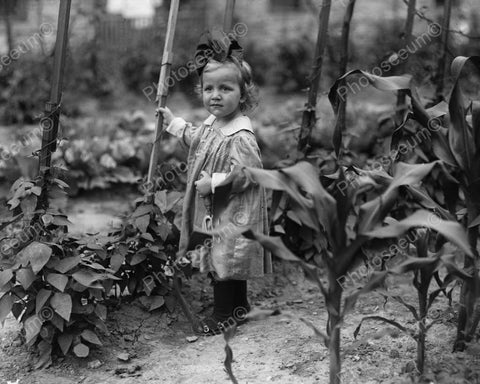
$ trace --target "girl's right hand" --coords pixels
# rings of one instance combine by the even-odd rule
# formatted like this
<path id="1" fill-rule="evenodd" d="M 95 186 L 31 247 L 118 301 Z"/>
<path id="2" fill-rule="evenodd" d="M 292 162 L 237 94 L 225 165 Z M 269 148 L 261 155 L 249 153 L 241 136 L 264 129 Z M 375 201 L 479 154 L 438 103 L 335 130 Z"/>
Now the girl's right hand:
<path id="1" fill-rule="evenodd" d="M 163 115 L 163 128 L 165 128 L 169 126 L 171 122 L 175 117 L 171 111 L 168 107 L 159 107 L 154 111 L 156 111 L 156 115 L 157 117 L 159 113 L 162 113 Z"/>

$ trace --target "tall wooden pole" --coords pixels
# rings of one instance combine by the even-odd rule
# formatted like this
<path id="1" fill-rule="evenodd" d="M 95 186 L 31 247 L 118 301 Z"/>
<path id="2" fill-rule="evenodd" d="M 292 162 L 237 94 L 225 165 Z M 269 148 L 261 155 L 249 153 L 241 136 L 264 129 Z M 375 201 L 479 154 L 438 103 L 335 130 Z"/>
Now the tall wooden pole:
<path id="1" fill-rule="evenodd" d="M 416 6 L 416 0 L 408 0 L 407 18 L 405 24 L 404 35 L 405 47 L 409 47 L 413 40 L 413 29 L 414 21 Z M 399 90 L 397 96 L 397 105 L 396 124 L 399 125 L 401 124 L 404 118 L 404 112 L 406 100 L 406 92 L 403 90 Z M 409 56 L 405 60 L 402 64 L 402 68 L 406 68 L 406 66 Z"/>
<path id="2" fill-rule="evenodd" d="M 43 176 L 43 187 L 46 186 L 45 180 L 50 172 L 49 169 L 51 162 L 51 155 L 56 149 L 56 143 L 58 131 L 61 103 L 65 63 L 68 40 L 68 32 L 71 4 L 71 0 L 60 0 L 57 33 L 55 47 L 53 72 L 50 95 L 50 100 L 46 103 L 44 116 L 40 121 L 43 131 L 42 142 L 42 146 L 40 150 L 39 174 Z M 44 208 L 48 206 L 45 187 L 43 189 L 40 201 Z"/>
<path id="3" fill-rule="evenodd" d="M 349 0 L 349 1 L 346 7 L 343 23 L 341 38 L 340 55 L 339 72 L 339 76 L 343 76 L 347 72 L 349 44 L 350 26 L 356 0 Z M 343 96 L 345 99 L 343 103 L 341 103 L 338 114 L 338 122 L 336 123 L 340 125 L 340 132 L 344 132 L 346 125 L 346 115 L 347 97 L 345 93 Z M 343 80 L 339 86 L 345 86 L 345 80 Z"/>
<path id="4" fill-rule="evenodd" d="M 224 18 L 224 23 L 223 27 L 224 31 L 228 34 L 231 30 L 233 26 L 233 20 L 235 5 L 235 0 L 227 0 L 225 13 Z"/>
<path id="5" fill-rule="evenodd" d="M 298 142 L 298 151 L 305 153 L 308 149 L 308 148 L 312 130 L 316 122 L 316 115 L 315 110 L 317 102 L 317 97 L 322 67 L 324 50 L 327 44 L 328 36 L 328 27 L 331 4 L 331 0 L 323 0 L 323 1 L 319 15 L 319 27 L 315 52 L 314 61 L 312 67 L 310 78 L 310 85 L 307 102 L 304 109 Z"/>
<path id="6" fill-rule="evenodd" d="M 440 101 L 444 99 L 443 95 L 446 85 L 447 78 L 446 76 L 448 73 L 450 64 L 448 58 L 448 49 L 449 33 L 451 13 L 452 4 L 452 0 L 445 0 L 444 5 L 444 12 L 442 24 L 441 47 L 439 64 L 438 71 L 438 76 L 437 87 L 436 92 L 437 100 Z"/>
<path id="7" fill-rule="evenodd" d="M 172 0 L 170 6 L 169 16 L 162 60 L 161 69 L 159 77 L 157 95 L 157 99 L 158 107 L 165 107 L 169 89 L 169 84 L 171 79 L 170 74 L 173 56 L 173 43 L 179 7 L 179 0 Z M 159 141 L 161 137 L 163 124 L 163 114 L 159 113 L 156 120 L 155 137 L 151 154 L 147 182 L 148 185 L 153 185 L 153 181 L 157 165 L 160 152 Z"/>
<path id="8" fill-rule="evenodd" d="M 7 37 L 7 43 L 9 52 L 11 52 L 14 48 L 13 35 L 11 23 L 11 16 L 13 5 L 13 4 L 12 0 L 3 0 L 3 12 Z"/>

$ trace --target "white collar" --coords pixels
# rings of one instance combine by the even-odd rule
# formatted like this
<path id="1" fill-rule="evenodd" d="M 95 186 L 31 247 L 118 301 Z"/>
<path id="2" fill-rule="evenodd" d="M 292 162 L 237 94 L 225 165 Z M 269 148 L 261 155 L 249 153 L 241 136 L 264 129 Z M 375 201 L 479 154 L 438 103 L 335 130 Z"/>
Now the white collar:
<path id="1" fill-rule="evenodd" d="M 242 130 L 247 130 L 253 133 L 254 132 L 251 123 L 250 119 L 246 116 L 241 115 L 235 118 L 228 123 L 224 126 L 220 128 L 221 133 L 226 136 L 232 135 Z M 204 125 L 211 126 L 214 122 L 216 118 L 214 115 L 210 115 L 204 122 Z"/>

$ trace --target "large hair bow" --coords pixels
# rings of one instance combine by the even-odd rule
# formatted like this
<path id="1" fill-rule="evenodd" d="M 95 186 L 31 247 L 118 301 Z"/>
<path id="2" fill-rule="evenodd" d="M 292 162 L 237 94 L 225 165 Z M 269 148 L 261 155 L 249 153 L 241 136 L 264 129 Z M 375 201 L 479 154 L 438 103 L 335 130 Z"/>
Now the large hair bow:
<path id="1" fill-rule="evenodd" d="M 197 73 L 201 76 L 204 69 L 210 59 L 220 62 L 224 62 L 229 57 L 235 57 L 241 61 L 243 58 L 243 49 L 234 38 L 231 34 L 228 35 L 220 29 L 213 29 L 206 32 L 201 36 L 195 52 L 195 61 Z"/>

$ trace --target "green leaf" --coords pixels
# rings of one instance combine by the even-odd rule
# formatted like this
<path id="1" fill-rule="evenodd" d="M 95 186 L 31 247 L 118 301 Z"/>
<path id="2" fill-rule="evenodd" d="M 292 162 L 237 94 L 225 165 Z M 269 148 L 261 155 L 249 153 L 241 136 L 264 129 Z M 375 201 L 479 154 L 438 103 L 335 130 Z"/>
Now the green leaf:
<path id="1" fill-rule="evenodd" d="M 51 299 L 50 304 L 57 314 L 67 321 L 69 321 L 72 310 L 72 300 L 70 295 L 61 293 L 55 293 Z"/>
<path id="2" fill-rule="evenodd" d="M 75 345 L 73 349 L 74 354 L 78 357 L 83 358 L 87 357 L 89 354 L 89 347 L 84 344 L 80 343 L 76 345 Z"/>
<path id="3" fill-rule="evenodd" d="M 68 352 L 73 341 L 73 336 L 72 334 L 64 333 L 60 335 L 59 335 L 57 339 L 57 342 L 61 349 L 63 354 L 66 355 L 67 355 Z"/>
<path id="4" fill-rule="evenodd" d="M 480 225 L 480 215 L 478 216 L 474 219 L 472 221 L 469 225 L 468 227 L 471 228 L 473 228 L 479 225 Z M 1 277 L 0 279 L 1 281 Z"/>
<path id="5" fill-rule="evenodd" d="M 472 163 L 475 152 L 475 143 L 473 134 L 465 118 L 466 114 L 463 96 L 459 82 L 460 76 L 463 68 L 467 61 L 471 61 L 477 68 L 480 72 L 480 56 L 470 56 L 472 57 L 457 56 L 453 61 L 451 65 L 451 73 L 455 80 L 449 102 L 449 109 L 451 121 L 448 137 L 451 150 L 458 164 L 468 175 L 471 170 Z"/>
<path id="6" fill-rule="evenodd" d="M 0 271 L 0 290 L 12 279 L 13 275 L 13 273 L 11 269 L 7 269 L 3 271 Z"/>
<path id="7" fill-rule="evenodd" d="M 52 249 L 48 246 L 42 243 L 36 242 L 32 242 L 19 253 L 18 258 L 24 258 L 29 261 L 33 271 L 36 275 L 48 262 L 52 254 Z"/>
<path id="8" fill-rule="evenodd" d="M 371 277 L 369 281 L 360 289 L 349 295 L 345 298 L 344 305 L 342 312 L 342 318 L 344 318 L 346 314 L 350 313 L 354 308 L 357 301 L 360 295 L 373 291 L 379 287 L 383 284 L 387 276 L 387 272 L 374 272 Z"/>
<path id="9" fill-rule="evenodd" d="M 26 268 L 23 268 L 19 269 L 16 273 L 16 279 L 22 286 L 26 291 L 35 280 L 36 279 L 36 275 L 35 275 L 30 267 Z"/>
<path id="10" fill-rule="evenodd" d="M 10 294 L 5 294 L 0 300 L 0 323 L 3 325 L 6 318 L 12 309 L 13 304 L 13 300 Z"/>
<path id="11" fill-rule="evenodd" d="M 110 259 L 110 268 L 115 272 L 117 272 L 125 261 L 125 254 L 120 252 L 116 252 Z"/>
<path id="12" fill-rule="evenodd" d="M 101 304 L 97 304 L 95 307 L 95 313 L 101 320 L 106 321 L 107 317 L 107 307 Z"/>
<path id="13" fill-rule="evenodd" d="M 329 342 L 330 342 L 330 338 L 323 332 L 321 331 L 316 327 L 309 321 L 303 318 L 300 318 L 300 320 L 313 330 L 316 336 L 321 339 L 326 347 L 328 348 Z"/>
<path id="14" fill-rule="evenodd" d="M 407 335 L 411 337 L 415 340 L 416 340 L 414 333 L 397 322 L 383 317 L 381 316 L 367 316 L 362 319 L 360 323 L 357 327 L 354 332 L 354 338 L 356 339 L 360 330 L 361 326 L 365 320 L 375 320 L 387 323 L 394 326 L 400 330 Z"/>
<path id="15" fill-rule="evenodd" d="M 420 210 L 405 219 L 387 226 L 378 228 L 372 231 L 365 233 L 366 236 L 381 238 L 398 237 L 408 230 L 413 227 L 424 227 L 436 230 L 451 242 L 459 247 L 468 255 L 473 256 L 468 240 L 467 236 L 462 226 L 457 222 L 443 220 L 431 212 L 424 210 Z"/>
<path id="16" fill-rule="evenodd" d="M 37 186 L 35 186 L 31 188 L 31 191 L 34 195 L 39 196 L 41 195 L 41 187 Z"/>
<path id="17" fill-rule="evenodd" d="M 140 205 L 133 213 L 131 217 L 133 218 L 137 218 L 143 216 L 149 216 L 153 209 L 153 205 L 149 204 L 145 204 L 147 205 Z"/>
<path id="18" fill-rule="evenodd" d="M 37 202 L 37 198 L 35 195 L 31 194 L 22 199 L 20 206 L 21 206 L 22 212 L 28 216 L 32 215 L 36 208 Z"/>
<path id="19" fill-rule="evenodd" d="M 53 218 L 53 224 L 59 226 L 67 226 L 72 224 L 65 215 L 54 215 Z"/>
<path id="20" fill-rule="evenodd" d="M 60 332 L 63 332 L 64 328 L 65 320 L 58 315 L 57 313 L 53 313 L 53 316 L 51 316 L 50 321 Z"/>
<path id="21" fill-rule="evenodd" d="M 152 311 L 161 307 L 165 304 L 165 301 L 163 296 L 150 296 L 151 301 L 151 305 L 150 306 L 149 311 Z"/>
<path id="22" fill-rule="evenodd" d="M 38 293 L 36 296 L 36 306 L 35 306 L 37 316 L 40 312 L 40 311 L 51 295 L 52 293 L 52 291 L 45 289 L 42 288 Z"/>
<path id="23" fill-rule="evenodd" d="M 329 91 L 328 97 L 334 111 L 336 120 L 335 128 L 333 138 L 333 142 L 335 151 L 338 157 L 340 152 L 342 136 L 341 127 L 338 117 L 341 107 L 345 102 L 345 98 L 341 96 L 338 87 L 343 84 L 347 77 L 352 75 L 359 74 L 364 78 L 368 80 L 369 84 L 380 90 L 387 91 L 409 90 L 411 86 L 411 75 L 383 77 L 373 75 L 367 72 L 356 69 L 348 72 L 337 79 Z"/>
<path id="24" fill-rule="evenodd" d="M 154 240 L 153 236 L 149 233 L 142 233 L 141 235 L 141 239 L 142 238 L 148 241 L 153 242 L 154 242 Z"/>
<path id="25" fill-rule="evenodd" d="M 27 345 L 31 345 L 30 343 L 35 340 L 39 333 L 40 333 L 43 322 L 43 321 L 39 316 L 35 315 L 32 316 L 25 320 L 24 325 L 23 327 L 25 331 L 26 343 Z"/>
<path id="26" fill-rule="evenodd" d="M 318 285 L 323 295 L 327 298 L 327 293 L 320 279 L 319 279 L 317 267 L 313 265 L 307 263 L 302 260 L 290 251 L 284 244 L 280 237 L 272 237 L 264 235 L 260 233 L 249 230 L 245 232 L 244 231 L 243 235 L 248 238 L 257 240 L 262 246 L 271 251 L 273 255 L 278 257 L 285 261 L 298 262 L 302 267 L 308 277 Z"/>
<path id="27" fill-rule="evenodd" d="M 92 331 L 87 329 L 85 330 L 84 330 L 80 336 L 86 341 L 92 344 L 99 345 L 103 345 L 96 334 Z"/>
<path id="28" fill-rule="evenodd" d="M 68 277 L 62 274 L 51 273 L 47 275 L 46 279 L 49 283 L 60 291 L 63 292 L 68 282 Z"/>
<path id="29" fill-rule="evenodd" d="M 359 233 L 363 234 L 371 230 L 377 225 L 381 224 L 383 220 L 393 206 L 398 196 L 398 187 L 405 185 L 414 185 L 419 183 L 433 168 L 439 161 L 426 164 L 408 164 L 400 162 L 395 165 L 394 176 L 389 186 L 384 193 L 376 198 L 365 203 L 360 208 L 359 222 L 358 229 Z"/>
<path id="30" fill-rule="evenodd" d="M 129 264 L 133 266 L 139 264 L 145 260 L 147 258 L 145 254 L 138 254 L 138 253 L 134 255 L 133 256 Z"/>
<path id="31" fill-rule="evenodd" d="M 155 193 L 154 201 L 162 213 L 164 213 L 166 212 L 167 202 L 167 195 L 165 190 L 161 191 L 159 191 Z"/>
<path id="32" fill-rule="evenodd" d="M 147 230 L 148 226 L 150 222 L 150 215 L 143 215 L 145 216 L 138 217 L 135 221 L 135 226 L 141 231 L 139 232 L 145 233 Z"/>
<path id="33" fill-rule="evenodd" d="M 91 272 L 87 270 L 81 270 L 75 273 L 71 276 L 78 282 L 86 287 L 92 287 L 93 283 L 104 278 L 104 275 L 96 273 Z"/>

